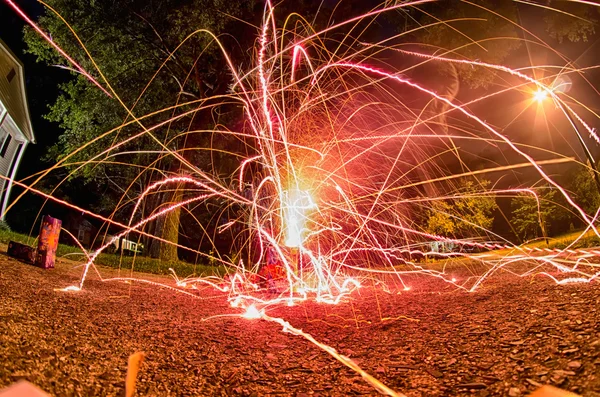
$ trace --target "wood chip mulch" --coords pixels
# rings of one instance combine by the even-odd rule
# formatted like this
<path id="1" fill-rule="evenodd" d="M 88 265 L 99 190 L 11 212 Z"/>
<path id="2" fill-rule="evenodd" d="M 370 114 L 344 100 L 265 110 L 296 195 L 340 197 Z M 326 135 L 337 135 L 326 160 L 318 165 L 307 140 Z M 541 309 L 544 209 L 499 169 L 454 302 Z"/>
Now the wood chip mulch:
<path id="1" fill-rule="evenodd" d="M 101 282 L 93 274 L 82 292 L 61 292 L 54 289 L 76 284 L 82 269 L 72 262 L 60 261 L 55 269 L 46 271 L 18 262 L 0 253 L 0 389 L 24 378 L 54 396 L 123 396 L 128 355 L 142 351 L 146 356 L 138 375 L 137 396 L 290 396 L 377 395 L 376 391 L 358 375 L 303 338 L 282 332 L 281 326 L 262 320 L 248 320 L 234 316 L 241 310 L 229 307 L 225 295 L 209 289 L 201 291 L 198 299 L 144 283 Z M 546 383 L 589 397 L 600 397 L 600 282 L 557 286 L 550 279 L 538 276 L 523 278 L 501 273 L 490 278 L 475 293 L 462 292 L 420 276 L 409 280 L 411 291 L 393 288 L 388 293 L 368 285 L 337 306 L 308 302 L 292 307 L 272 307 L 265 310 L 270 316 L 279 317 L 347 356 L 386 385 L 409 396 L 524 396 Z M 173 285 L 172 279 L 146 275 L 143 277 Z M 114 270 L 104 269 L 103 274 L 117 274 Z"/>

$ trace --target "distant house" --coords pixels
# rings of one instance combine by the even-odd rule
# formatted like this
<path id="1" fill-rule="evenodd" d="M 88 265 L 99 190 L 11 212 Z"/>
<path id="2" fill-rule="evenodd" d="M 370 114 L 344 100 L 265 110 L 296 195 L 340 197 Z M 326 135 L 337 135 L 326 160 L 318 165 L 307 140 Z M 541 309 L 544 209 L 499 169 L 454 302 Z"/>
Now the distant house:
<path id="1" fill-rule="evenodd" d="M 13 185 L 19 164 L 28 143 L 36 143 L 30 119 L 25 89 L 24 70 L 23 65 L 2 40 L 0 40 L 0 206 L 0 220 L 4 220 L 7 207 L 9 202 L 10 192 Z"/>
<path id="2" fill-rule="evenodd" d="M 431 252 L 442 253 L 450 253 L 455 251 L 459 248 L 457 244 L 455 242 L 445 241 L 432 241 L 428 244 L 430 244 L 430 248 Z"/>
<path id="3" fill-rule="evenodd" d="M 70 245 L 75 245 L 73 238 L 77 240 L 83 247 L 90 249 L 98 232 L 98 228 L 89 221 L 83 214 L 73 211 L 68 213 L 63 221 L 62 227 L 72 235 L 72 237 L 67 233 L 61 234 L 61 241 Z"/>
<path id="4" fill-rule="evenodd" d="M 122 232 L 116 229 L 111 229 L 112 233 L 107 233 L 105 226 L 101 227 L 101 223 L 96 220 L 87 218 L 82 212 L 70 211 L 64 217 L 62 227 L 65 232 L 60 235 L 61 242 L 70 245 L 76 245 L 74 239 L 78 241 L 80 245 L 87 249 L 97 249 L 107 244 L 103 252 L 108 253 L 122 253 L 125 255 L 142 254 L 145 246 L 139 242 L 139 238 L 135 235 L 126 235 L 112 241 L 116 233 Z"/>

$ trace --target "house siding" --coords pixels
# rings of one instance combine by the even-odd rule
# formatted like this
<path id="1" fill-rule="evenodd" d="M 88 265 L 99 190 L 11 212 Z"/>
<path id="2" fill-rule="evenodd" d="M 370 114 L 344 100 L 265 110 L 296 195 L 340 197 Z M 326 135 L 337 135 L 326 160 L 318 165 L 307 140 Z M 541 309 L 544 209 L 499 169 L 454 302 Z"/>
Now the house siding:
<path id="1" fill-rule="evenodd" d="M 8 48 L 4 42 L 0 39 L 0 177 L 0 207 L 0 220 L 4 220 L 11 190 L 19 163 L 21 159 L 28 142 L 36 143 L 30 119 L 25 89 L 25 83 L 22 64 L 19 60 Z"/>
<path id="2" fill-rule="evenodd" d="M 18 148 L 21 142 L 17 141 L 13 136 L 6 150 L 5 156 L 0 156 L 0 175 L 1 175 L 9 179 L 10 175 L 10 168 L 18 151 Z M 3 123 L 0 127 L 0 147 L 8 134 Z M 7 181 L 3 178 L 1 178 L 0 183 L 0 197 L 4 197 L 4 192 Z"/>
<path id="3" fill-rule="evenodd" d="M 21 140 L 35 141 L 29 117 L 29 112 L 24 88 L 23 69 L 22 65 L 18 59 L 10 51 L 6 45 L 0 39 L 0 100 L 8 111 L 18 129 L 26 138 Z M 14 73 L 13 77 L 9 79 L 10 75 Z"/>

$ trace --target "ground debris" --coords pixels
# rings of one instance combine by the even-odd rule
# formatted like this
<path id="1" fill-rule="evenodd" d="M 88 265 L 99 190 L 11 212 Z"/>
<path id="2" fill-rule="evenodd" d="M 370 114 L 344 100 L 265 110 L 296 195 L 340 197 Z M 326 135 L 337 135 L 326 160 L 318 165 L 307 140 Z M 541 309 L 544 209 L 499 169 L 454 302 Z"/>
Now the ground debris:
<path id="1" fill-rule="evenodd" d="M 487 387 L 486 383 L 474 382 L 472 383 L 468 383 L 460 384 L 456 386 L 457 388 L 462 389 L 476 390 L 488 388 Z"/>
<path id="2" fill-rule="evenodd" d="M 54 270 L 44 272 L 0 255 L 0 389 L 24 378 L 54 396 L 124 396 L 128 356 L 142 350 L 146 355 L 136 383 L 136 396 L 374 395 L 378 393 L 356 374 L 304 339 L 282 332 L 280 325 L 228 316 L 203 320 L 219 314 L 237 314 L 241 312 L 229 306 L 225 297 L 209 290 L 209 298 L 198 299 L 142 284 L 103 283 L 92 277 L 81 292 L 67 293 L 53 290 L 76 283 L 82 269 L 62 259 Z M 526 396 L 532 390 L 548 383 L 586 395 L 600 387 L 597 371 L 600 360 L 600 300 L 598 283 L 557 286 L 546 278 L 522 279 L 499 274 L 489 278 L 481 291 L 472 294 L 456 291 L 425 277 L 403 278 L 413 289 L 397 294 L 363 288 L 352 304 L 332 306 L 308 302 L 292 307 L 269 308 L 270 316 L 280 317 L 351 358 L 365 370 L 391 388 L 410 396 L 462 396 L 472 389 L 475 396 Z M 142 274 L 146 278 L 172 285 L 172 279 Z M 116 270 L 102 269 L 103 274 L 118 275 Z M 577 293 L 577 304 L 574 308 L 571 293 Z M 381 317 L 399 319 L 381 322 Z M 419 322 L 405 320 L 419 317 Z"/>

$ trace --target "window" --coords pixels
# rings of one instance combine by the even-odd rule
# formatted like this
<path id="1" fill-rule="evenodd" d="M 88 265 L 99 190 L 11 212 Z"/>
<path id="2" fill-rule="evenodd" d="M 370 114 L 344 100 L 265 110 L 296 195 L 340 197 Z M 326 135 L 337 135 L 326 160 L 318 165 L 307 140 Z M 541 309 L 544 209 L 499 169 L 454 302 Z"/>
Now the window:
<path id="1" fill-rule="evenodd" d="M 78 237 L 77 237 L 80 242 L 83 242 L 85 237 L 85 229 L 81 228 L 79 228 L 78 231 Z"/>
<path id="2" fill-rule="evenodd" d="M 6 77 L 8 82 L 10 83 L 16 75 L 16 72 L 14 68 L 11 68 L 11 69 L 7 75 Z"/>
<path id="3" fill-rule="evenodd" d="M 7 134 L 4 140 L 0 149 L 0 155 L 1 157 L 5 157 L 6 154 L 12 138 L 10 134 Z"/>

